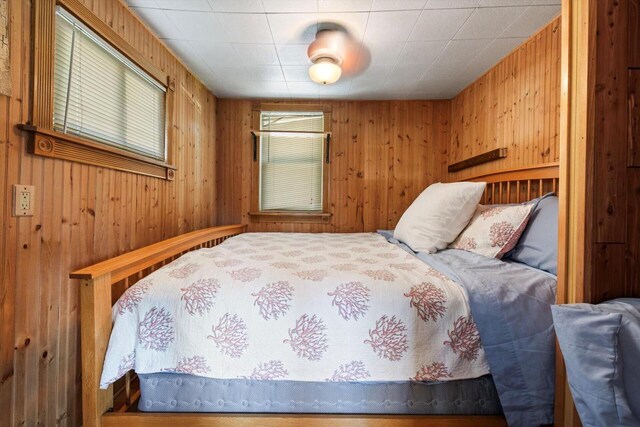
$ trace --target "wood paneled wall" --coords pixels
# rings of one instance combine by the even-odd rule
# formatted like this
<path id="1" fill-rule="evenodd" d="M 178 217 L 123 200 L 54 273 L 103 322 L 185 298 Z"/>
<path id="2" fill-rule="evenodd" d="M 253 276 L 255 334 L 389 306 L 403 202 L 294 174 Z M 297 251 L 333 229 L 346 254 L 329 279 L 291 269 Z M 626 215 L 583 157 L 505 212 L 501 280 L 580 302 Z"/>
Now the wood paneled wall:
<path id="1" fill-rule="evenodd" d="M 562 50 L 561 124 L 561 193 L 559 233 L 558 298 L 560 303 L 597 303 L 619 297 L 640 297 L 640 164 L 637 157 L 640 132 L 638 125 L 638 80 L 637 71 L 640 67 L 640 5 L 638 0 L 564 0 L 562 10 L 563 29 Z M 559 366 L 556 391 L 556 420 L 563 425 L 581 425 L 574 407 L 569 404 L 570 394 L 562 362 Z"/>
<path id="2" fill-rule="evenodd" d="M 566 240 L 568 249 L 565 254 L 566 273 L 559 278 L 560 289 L 565 294 L 561 301 L 597 303 L 619 297 L 640 297 L 640 166 L 636 157 L 640 135 L 640 129 L 637 124 L 637 105 L 640 38 L 639 34 L 640 12 L 638 0 L 571 0 L 564 4 L 563 12 L 566 22 L 573 26 L 566 34 L 563 72 L 571 76 L 563 97 L 563 129 L 562 147 L 564 171 L 561 178 L 568 185 L 561 239 Z"/>
<path id="3" fill-rule="evenodd" d="M 0 279 L 0 329 L 0 425 L 51 426 L 80 426 L 80 377 L 78 281 L 67 280 L 69 272 L 130 250 L 191 230 L 215 225 L 215 114 L 216 98 L 180 64 L 176 58 L 117 0 L 81 0 L 84 4 L 160 68 L 176 78 L 175 141 L 177 173 L 174 182 L 75 163 L 27 155 L 25 135 L 16 129 L 17 124 L 30 121 L 31 12 L 43 0 L 9 0 L 10 25 L 12 97 L 0 96 Z M 36 185 L 35 215 L 31 217 L 11 217 L 11 184 Z"/>
<path id="4" fill-rule="evenodd" d="M 393 228 L 406 208 L 425 187 L 443 178 L 446 164 L 446 145 L 449 139 L 450 102 L 446 101 L 337 101 L 325 102 L 332 108 L 332 125 L 329 203 L 332 216 L 328 224 L 274 223 L 252 223 L 249 218 L 252 194 L 251 176 L 252 148 L 251 129 L 253 101 L 220 99 L 217 106 L 218 151 L 217 162 L 218 224 L 247 223 L 251 231 L 360 232 Z"/>
<path id="5" fill-rule="evenodd" d="M 508 147 L 506 158 L 450 174 L 449 180 L 458 180 L 470 176 L 531 165 L 558 162 L 559 156 L 560 74 L 561 29 L 559 17 L 552 21 L 477 80 L 466 88 L 452 100 L 451 140 L 448 161 L 454 163 L 486 152 L 496 148 Z"/>
<path id="6" fill-rule="evenodd" d="M 592 143 L 587 157 L 592 160 L 592 195 L 587 227 L 591 227 L 591 246 L 592 258 L 585 296 L 586 301 L 595 303 L 622 296 L 640 296 L 640 165 L 636 154 L 640 149 L 640 129 L 637 125 L 638 68 L 640 67 L 638 26 L 640 22 L 640 8 L 637 0 L 603 0 L 596 2 L 594 9 L 595 40 L 593 48 L 592 111 Z"/>

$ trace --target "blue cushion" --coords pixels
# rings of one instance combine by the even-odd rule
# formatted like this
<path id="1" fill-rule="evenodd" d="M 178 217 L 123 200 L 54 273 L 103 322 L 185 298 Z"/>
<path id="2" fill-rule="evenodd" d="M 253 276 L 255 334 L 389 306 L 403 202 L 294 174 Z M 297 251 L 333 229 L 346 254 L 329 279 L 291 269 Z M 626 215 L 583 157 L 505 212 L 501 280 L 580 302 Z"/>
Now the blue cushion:
<path id="1" fill-rule="evenodd" d="M 514 249 L 507 254 L 504 259 L 523 263 L 535 268 L 549 272 L 555 275 L 557 274 L 558 222 L 558 198 L 552 192 L 535 201 L 536 205 L 533 210 L 527 226 Z"/>
<path id="2" fill-rule="evenodd" d="M 557 336 L 567 368 L 567 376 L 577 410 L 584 426 L 640 426 L 640 370 L 638 366 L 640 359 L 640 299 L 621 298 L 597 305 L 580 304 L 553 306 L 552 311 Z"/>

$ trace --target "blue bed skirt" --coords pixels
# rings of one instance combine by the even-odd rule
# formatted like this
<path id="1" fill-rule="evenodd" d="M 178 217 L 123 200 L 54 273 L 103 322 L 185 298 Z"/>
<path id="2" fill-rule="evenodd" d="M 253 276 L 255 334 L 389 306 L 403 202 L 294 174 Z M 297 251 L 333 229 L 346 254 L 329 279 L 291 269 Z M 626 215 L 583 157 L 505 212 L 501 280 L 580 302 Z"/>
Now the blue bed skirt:
<path id="1" fill-rule="evenodd" d="M 140 374 L 141 394 L 139 410 L 149 412 L 306 413 L 359 414 L 436 414 L 459 415 L 499 415 L 502 411 L 493 381 L 490 375 L 474 379 L 436 383 L 394 382 L 311 382 L 244 380 L 220 380 L 175 373 L 158 373 L 154 374 Z"/>

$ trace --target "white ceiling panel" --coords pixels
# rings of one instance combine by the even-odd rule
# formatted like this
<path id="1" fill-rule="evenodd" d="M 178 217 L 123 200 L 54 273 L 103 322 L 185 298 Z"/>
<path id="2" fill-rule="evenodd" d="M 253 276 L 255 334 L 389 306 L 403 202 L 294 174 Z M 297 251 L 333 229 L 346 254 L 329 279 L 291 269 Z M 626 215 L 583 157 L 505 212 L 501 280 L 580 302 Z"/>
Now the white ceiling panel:
<path id="1" fill-rule="evenodd" d="M 181 38 L 187 40 L 202 40 L 214 43 L 219 42 L 227 42 L 229 41 L 221 25 L 213 12 L 199 12 L 171 10 L 164 10 L 164 12 L 174 26 L 179 29 L 181 37 L 171 37 L 174 38 Z"/>
<path id="2" fill-rule="evenodd" d="M 394 74 L 387 79 L 383 87 L 384 90 L 402 92 L 410 92 L 415 90 L 419 82 L 419 78 L 403 78 L 402 76 Z"/>
<path id="3" fill-rule="evenodd" d="M 268 66 L 256 66 L 246 67 L 249 73 L 253 80 L 260 81 L 279 82 L 283 82 L 285 81 L 281 66 Z"/>
<path id="4" fill-rule="evenodd" d="M 193 61 L 185 61 L 185 65 L 194 73 L 198 75 L 203 75 L 208 76 L 214 73 L 209 66 L 202 60 L 195 60 Z"/>
<path id="5" fill-rule="evenodd" d="M 308 72 L 309 69 L 308 66 L 283 66 L 282 68 L 285 78 L 287 82 L 309 82 L 315 84 L 310 79 Z"/>
<path id="6" fill-rule="evenodd" d="M 246 82 L 251 81 L 251 77 L 248 72 L 246 67 L 242 66 L 236 67 L 230 67 L 218 65 L 214 67 L 209 67 L 219 80 L 222 85 L 232 86 L 239 87 L 243 86 L 243 81 Z"/>
<path id="7" fill-rule="evenodd" d="M 372 0 L 351 0 L 347 1 L 343 0 L 318 0 L 318 8 L 319 12 L 369 12 L 371 9 Z"/>
<path id="8" fill-rule="evenodd" d="M 292 44 L 309 43 L 314 40 L 317 30 L 318 14 L 294 14 L 272 14 L 266 15 L 269 23 L 273 39 L 276 44 Z"/>
<path id="9" fill-rule="evenodd" d="M 325 29 L 323 24 L 327 23 L 331 24 L 331 28 L 335 28 L 336 25 L 343 27 L 351 37 L 359 41 L 363 40 L 369 17 L 369 13 L 359 12 L 327 12 L 318 14 L 318 22 L 320 30 Z"/>
<path id="10" fill-rule="evenodd" d="M 287 82 L 287 86 L 290 93 L 298 93 L 303 94 L 304 97 L 310 99 L 317 99 L 319 91 L 320 86 L 312 82 Z"/>
<path id="11" fill-rule="evenodd" d="M 480 7 L 499 7 L 520 6 L 526 6 L 531 4 L 534 0 L 481 0 Z"/>
<path id="12" fill-rule="evenodd" d="M 425 41 L 421 42 L 408 42 L 406 43 L 402 52 L 398 59 L 398 64 L 419 64 L 423 67 L 433 64 L 437 58 L 441 55 L 444 49 L 447 45 L 449 41 Z"/>
<path id="13" fill-rule="evenodd" d="M 367 69 L 367 71 L 365 74 L 355 77 L 352 84 L 359 86 L 368 86 L 372 81 L 379 86 L 383 82 L 387 79 L 393 69 L 394 65 L 388 65 L 386 66 L 373 66 Z"/>
<path id="14" fill-rule="evenodd" d="M 156 34 L 162 38 L 179 39 L 184 39 L 182 32 L 172 22 L 167 15 L 164 10 L 149 8 L 134 8 L 133 10 L 147 23 Z"/>
<path id="15" fill-rule="evenodd" d="M 254 97 L 253 93 L 257 90 L 259 90 L 263 93 L 265 98 L 290 98 L 290 94 L 286 82 L 281 82 L 265 81 L 263 82 L 249 82 L 238 89 L 234 89 L 234 93 L 237 93 L 239 97 Z"/>
<path id="16" fill-rule="evenodd" d="M 259 43 L 272 42 L 270 27 L 265 14 L 248 14 L 222 13 L 217 15 L 218 21 L 226 33 L 228 40 L 238 43 Z"/>
<path id="17" fill-rule="evenodd" d="M 426 72 L 424 76 L 426 78 L 440 79 L 438 80 L 453 78 L 463 71 L 481 50 L 485 47 L 487 42 L 483 40 L 454 40 L 449 43 L 438 59 Z"/>
<path id="18" fill-rule="evenodd" d="M 452 97 L 506 55 L 560 12 L 560 0 L 124 0 L 218 97 L 317 99 L 441 99 Z M 364 46 L 353 51 L 366 53 L 357 72 L 346 70 L 337 84 L 322 86 L 309 80 L 307 49 L 318 31 L 328 26 L 345 28 L 354 42 Z"/>
<path id="19" fill-rule="evenodd" d="M 127 3 L 132 7 L 140 7 L 153 8 L 157 8 L 158 6 L 155 1 L 156 0 L 131 0 Z"/>
<path id="20" fill-rule="evenodd" d="M 317 0 L 262 0 L 265 12 L 270 13 L 318 13 L 318 7 Z"/>
<path id="21" fill-rule="evenodd" d="M 368 45 L 371 58 L 369 67 L 383 66 L 387 65 L 392 67 L 396 63 L 402 52 L 405 43 L 401 42 L 394 43 L 383 43 Z"/>
<path id="22" fill-rule="evenodd" d="M 475 9 L 467 9 L 434 9 L 424 10 L 421 14 L 409 38 L 410 42 L 411 41 L 451 40 L 456 34 L 469 18 Z"/>
<path id="23" fill-rule="evenodd" d="M 310 65 L 311 63 L 307 55 L 308 44 L 285 44 L 283 45 L 276 45 L 276 48 L 281 65 Z"/>
<path id="24" fill-rule="evenodd" d="M 525 41 L 525 38 L 506 38 L 504 39 L 496 39 L 491 42 L 472 59 L 464 70 L 458 74 L 458 78 L 464 77 L 470 81 L 485 73 L 487 71 L 502 58 L 512 51 Z"/>
<path id="25" fill-rule="evenodd" d="M 365 43 L 370 43 L 374 44 L 379 43 L 398 42 L 402 42 L 406 41 L 418 18 L 421 12 L 416 10 L 412 11 L 399 11 L 371 12 L 370 14 L 364 39 Z"/>
<path id="26" fill-rule="evenodd" d="M 427 0 L 373 0 L 371 11 L 386 11 L 409 10 L 422 10 Z"/>
<path id="27" fill-rule="evenodd" d="M 473 40 L 482 39 L 493 39 L 498 37 L 508 26 L 519 18 L 527 8 L 525 7 L 493 7 L 491 8 L 480 8 L 476 9 L 455 36 L 455 39 Z"/>
<path id="28" fill-rule="evenodd" d="M 405 80 L 418 80 L 425 74 L 426 68 L 418 64 L 396 64 L 391 73 L 388 79 Z"/>
<path id="29" fill-rule="evenodd" d="M 479 6 L 481 0 L 428 0 L 425 6 L 425 9 L 445 9 L 468 8 L 474 8 Z"/>
<path id="30" fill-rule="evenodd" d="M 207 0 L 154 0 L 158 8 L 172 10 L 195 11 L 202 11 L 207 12 L 211 11 L 210 5 Z"/>
<path id="31" fill-rule="evenodd" d="M 201 59 L 200 57 L 187 40 L 177 39 L 162 39 L 172 51 L 177 53 L 178 57 L 182 59 L 185 62 L 193 62 Z"/>
<path id="32" fill-rule="evenodd" d="M 287 85 L 290 91 L 293 90 L 300 90 L 317 96 L 318 89 L 322 87 L 312 82 L 298 81 L 287 81 Z"/>
<path id="33" fill-rule="evenodd" d="M 348 97 L 351 91 L 351 82 L 346 81 L 344 82 L 340 82 L 330 85 L 319 86 L 318 93 L 318 98 L 323 99 L 333 99 L 338 98 L 343 96 Z"/>
<path id="34" fill-rule="evenodd" d="M 437 79 L 429 78 L 420 80 L 414 89 L 415 92 L 421 95 L 427 99 L 442 99 L 442 92 L 452 85 L 452 79 Z"/>
<path id="35" fill-rule="evenodd" d="M 539 6 L 537 7 L 531 7 L 510 25 L 500 36 L 505 38 L 514 37 L 527 37 L 541 28 L 559 13 L 557 6 Z"/>
<path id="36" fill-rule="evenodd" d="M 249 66 L 260 65 L 273 65 L 280 66 L 280 62 L 274 44 L 253 44 L 233 43 L 232 45 L 234 49 L 240 57 L 244 64 Z"/>
<path id="37" fill-rule="evenodd" d="M 196 52 L 199 58 L 200 58 L 211 67 L 240 67 L 244 66 L 242 59 L 234 49 L 231 44 L 223 43 L 211 43 L 206 41 L 197 40 L 188 42 L 192 50 Z"/>
<path id="38" fill-rule="evenodd" d="M 264 8 L 261 0 L 207 0 L 213 12 L 243 13 L 264 13 Z"/>

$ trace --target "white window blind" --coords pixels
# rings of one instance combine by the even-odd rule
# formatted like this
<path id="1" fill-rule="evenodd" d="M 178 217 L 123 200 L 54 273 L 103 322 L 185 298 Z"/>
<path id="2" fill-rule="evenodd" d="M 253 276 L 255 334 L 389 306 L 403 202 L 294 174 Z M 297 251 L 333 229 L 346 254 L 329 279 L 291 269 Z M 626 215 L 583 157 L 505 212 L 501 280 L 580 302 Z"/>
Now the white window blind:
<path id="1" fill-rule="evenodd" d="M 325 138 L 324 129 L 324 114 L 320 112 L 261 112 L 261 131 L 260 138 L 260 211 L 322 211 L 323 177 L 323 150 Z"/>
<path id="2" fill-rule="evenodd" d="M 165 133 L 165 88 L 132 62 L 90 30 L 65 10 L 58 6 L 56 14 L 56 29 L 54 75 L 54 130 L 83 137 L 160 160 L 166 160 Z"/>

